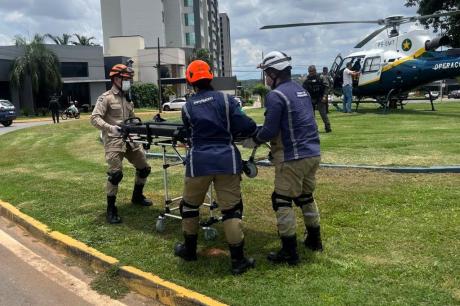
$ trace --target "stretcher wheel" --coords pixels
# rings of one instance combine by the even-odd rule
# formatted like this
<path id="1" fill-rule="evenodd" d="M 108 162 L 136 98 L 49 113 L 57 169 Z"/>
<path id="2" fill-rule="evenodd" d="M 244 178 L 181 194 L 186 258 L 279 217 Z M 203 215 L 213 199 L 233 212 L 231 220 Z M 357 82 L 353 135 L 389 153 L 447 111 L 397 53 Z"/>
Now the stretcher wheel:
<path id="1" fill-rule="evenodd" d="M 204 239 L 208 241 L 213 240 L 217 237 L 218 233 L 216 229 L 209 227 L 204 229 Z"/>
<path id="2" fill-rule="evenodd" d="M 156 226 L 155 227 L 157 232 L 161 233 L 165 231 L 165 222 L 164 218 L 160 216 L 160 218 L 159 216 L 156 222 Z"/>
<path id="3" fill-rule="evenodd" d="M 258 171 L 257 167 L 255 163 L 251 161 L 246 161 L 248 162 L 244 162 L 243 167 L 243 172 L 250 178 L 254 178 L 257 176 L 258 172 Z"/>

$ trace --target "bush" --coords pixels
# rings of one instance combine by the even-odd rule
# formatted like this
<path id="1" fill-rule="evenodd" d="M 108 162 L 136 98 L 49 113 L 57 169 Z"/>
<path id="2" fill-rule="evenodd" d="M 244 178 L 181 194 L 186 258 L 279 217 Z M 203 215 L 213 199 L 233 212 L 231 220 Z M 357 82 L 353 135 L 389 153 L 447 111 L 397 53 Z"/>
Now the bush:
<path id="1" fill-rule="evenodd" d="M 246 106 L 252 106 L 254 104 L 254 100 L 250 99 L 247 99 L 245 103 Z"/>
<path id="2" fill-rule="evenodd" d="M 21 109 L 21 113 L 22 115 L 27 117 L 32 114 L 32 110 L 29 108 L 25 107 Z"/>
<path id="3" fill-rule="evenodd" d="M 47 108 L 41 107 L 42 108 L 37 108 L 36 113 L 37 116 L 47 116 L 49 111 Z"/>
<path id="4" fill-rule="evenodd" d="M 158 88 L 155 84 L 151 83 L 139 83 L 141 82 L 133 84 L 132 89 L 132 96 L 135 107 L 152 107 L 157 108 L 159 104 L 158 103 Z"/>

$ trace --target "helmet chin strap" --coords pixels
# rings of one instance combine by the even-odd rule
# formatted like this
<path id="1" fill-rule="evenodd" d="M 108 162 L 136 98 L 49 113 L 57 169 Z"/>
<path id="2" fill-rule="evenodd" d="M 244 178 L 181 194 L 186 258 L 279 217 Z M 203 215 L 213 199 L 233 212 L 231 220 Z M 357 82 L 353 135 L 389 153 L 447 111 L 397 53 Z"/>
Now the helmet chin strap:
<path id="1" fill-rule="evenodd" d="M 270 87 L 273 91 L 276 88 L 278 80 L 279 79 L 278 74 L 272 73 L 270 74 L 269 75 L 269 76 L 272 80 L 272 85 Z"/>

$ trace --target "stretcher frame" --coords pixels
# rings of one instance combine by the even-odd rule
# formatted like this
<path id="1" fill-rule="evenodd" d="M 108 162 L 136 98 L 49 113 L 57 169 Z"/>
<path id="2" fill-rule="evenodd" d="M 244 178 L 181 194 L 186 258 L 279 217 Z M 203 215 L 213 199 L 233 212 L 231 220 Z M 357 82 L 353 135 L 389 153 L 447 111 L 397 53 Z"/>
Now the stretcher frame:
<path id="1" fill-rule="evenodd" d="M 137 133 L 140 128 L 141 124 L 136 122 L 130 129 L 128 124 L 122 128 L 124 138 L 126 142 L 142 144 L 146 152 L 146 156 L 157 156 L 147 151 L 153 146 L 161 147 L 161 154 L 163 173 L 164 209 L 157 218 L 155 225 L 155 230 L 160 233 L 165 231 L 165 225 L 167 218 L 182 220 L 180 213 L 180 204 L 182 196 L 172 198 L 170 194 L 168 169 L 171 167 L 184 166 L 189 148 L 185 140 L 180 137 L 169 135 L 171 131 L 165 132 L 168 136 L 149 135 L 141 136 Z M 213 197 L 213 184 L 211 183 L 204 202 L 201 204 L 209 209 L 209 218 L 206 220 L 200 220 L 200 226 L 204 232 L 204 236 L 206 240 L 213 240 L 217 235 L 217 230 L 211 226 L 222 221 L 222 216 L 218 216 L 216 212 L 218 205 Z M 151 125 L 157 127 L 165 126 L 165 128 L 174 127 L 180 127 L 180 125 L 168 124 L 158 124 L 156 123 Z M 180 147 L 185 148 L 185 154 L 182 154 L 179 150 Z M 177 162 L 171 162 L 170 158 L 176 158 Z M 147 131 L 150 124 L 146 122 L 147 126 Z"/>

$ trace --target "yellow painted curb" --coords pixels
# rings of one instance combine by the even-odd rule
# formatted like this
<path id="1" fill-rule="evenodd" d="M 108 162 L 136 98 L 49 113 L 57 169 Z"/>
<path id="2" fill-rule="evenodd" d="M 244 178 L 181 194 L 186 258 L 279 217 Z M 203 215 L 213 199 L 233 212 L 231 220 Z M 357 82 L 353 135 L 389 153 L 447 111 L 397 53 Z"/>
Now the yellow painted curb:
<path id="1" fill-rule="evenodd" d="M 133 290 L 148 297 L 156 299 L 166 305 L 204 305 L 217 306 L 226 305 L 211 298 L 168 281 L 164 280 L 158 276 L 140 270 L 134 267 L 128 266 L 123 266 L 119 268 L 119 274 L 127 285 Z M 42 223 L 23 213 L 19 209 L 8 203 L 0 200 L 0 215 L 1 215 L 23 227 L 33 235 L 59 247 L 69 253 L 97 267 L 110 268 L 108 267 L 119 266 L 119 261 L 115 258 L 108 256 L 93 248 L 75 239 L 56 231 L 53 231 Z"/>

